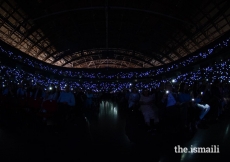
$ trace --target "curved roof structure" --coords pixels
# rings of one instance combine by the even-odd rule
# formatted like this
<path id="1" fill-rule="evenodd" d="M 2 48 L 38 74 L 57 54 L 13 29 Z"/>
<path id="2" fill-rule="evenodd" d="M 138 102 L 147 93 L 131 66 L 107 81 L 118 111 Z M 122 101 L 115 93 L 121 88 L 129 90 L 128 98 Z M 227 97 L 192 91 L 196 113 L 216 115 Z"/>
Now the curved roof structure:
<path id="1" fill-rule="evenodd" d="M 80 0 L 76 1 L 68 0 L 4 0 L 0 2 L 0 36 L 1 40 L 27 54 L 50 64 L 59 66 L 77 68 L 149 68 L 166 64 L 172 62 L 190 54 L 211 43 L 226 33 L 230 28 L 230 0 L 133 0 Z"/>

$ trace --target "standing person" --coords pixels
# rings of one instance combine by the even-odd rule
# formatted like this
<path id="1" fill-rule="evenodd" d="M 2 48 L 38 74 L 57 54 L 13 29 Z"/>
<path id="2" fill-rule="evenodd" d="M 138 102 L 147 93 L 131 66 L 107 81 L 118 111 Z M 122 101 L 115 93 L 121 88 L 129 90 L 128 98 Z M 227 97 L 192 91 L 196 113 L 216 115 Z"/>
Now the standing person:
<path id="1" fill-rule="evenodd" d="M 91 90 L 88 90 L 86 94 L 86 107 L 87 109 L 91 109 L 92 108 L 93 100 L 93 94 Z"/>
<path id="2" fill-rule="evenodd" d="M 192 130 L 192 126 L 194 126 L 195 114 L 195 107 L 194 109 L 193 104 L 192 95 L 190 93 L 188 84 L 185 83 L 185 82 L 181 82 L 183 83 L 180 83 L 178 91 L 178 100 L 180 104 L 180 117 L 182 125 L 182 128 L 189 128 L 187 129 Z"/>
<path id="3" fill-rule="evenodd" d="M 203 120 L 207 114 L 208 114 L 210 110 L 210 106 L 204 97 L 204 100 L 203 98 L 206 94 L 207 96 L 207 90 L 203 89 L 203 87 L 197 85 L 199 84 L 195 83 L 193 85 L 192 95 L 194 99 L 195 109 L 196 107 L 196 112 L 195 116 L 196 118 L 196 122 L 195 124 L 196 128 L 208 128 L 208 127 L 204 121 Z"/>
<path id="4" fill-rule="evenodd" d="M 76 93 L 74 93 L 76 103 L 75 110 L 76 115 L 80 113 L 83 113 L 84 104 L 86 100 L 86 98 L 84 93 L 79 87 L 76 91 Z"/>
<path id="5" fill-rule="evenodd" d="M 163 95 L 160 100 L 161 104 L 161 109 L 163 109 L 162 114 L 162 120 L 163 128 L 167 130 L 168 129 L 173 129 L 174 132 L 176 130 L 174 129 L 178 126 L 179 122 L 180 113 L 178 103 L 178 98 L 177 93 L 174 93 L 173 91 L 173 87 L 170 82 L 169 82 L 165 84 L 165 91 Z"/>
<path id="6" fill-rule="evenodd" d="M 129 104 L 129 98 L 131 91 L 130 93 L 129 89 L 124 89 L 123 94 L 124 92 L 124 104 L 125 108 L 127 108 Z"/>
<path id="7" fill-rule="evenodd" d="M 143 117 L 139 109 L 140 107 L 140 102 L 139 104 L 140 99 L 140 95 L 137 89 L 136 88 L 132 88 L 131 92 L 130 92 L 128 101 L 127 116 L 130 120 L 131 118 L 134 124 L 135 123 L 139 125 L 140 124 L 143 122 Z"/>
<path id="8" fill-rule="evenodd" d="M 132 88 L 130 95 L 129 93 L 128 104 L 128 109 L 132 111 L 133 110 L 138 110 L 139 109 L 139 105 L 140 95 L 137 89 L 136 88 Z"/>
<path id="9" fill-rule="evenodd" d="M 25 108 L 26 104 L 26 97 L 25 99 L 26 95 L 26 89 L 21 85 L 23 84 L 19 84 L 16 91 L 16 101 L 17 107 L 19 107 L 21 109 Z"/>
<path id="10" fill-rule="evenodd" d="M 32 97 L 35 87 L 31 82 L 28 84 L 28 86 L 26 90 L 26 96 L 28 100 L 31 96 Z"/>
<path id="11" fill-rule="evenodd" d="M 71 107 L 75 106 L 75 100 L 74 95 L 70 90 L 69 86 L 67 85 L 65 88 L 65 90 L 60 92 L 59 98 L 58 98 L 57 102 L 59 103 L 60 107 Z"/>
<path id="12" fill-rule="evenodd" d="M 17 93 L 16 91 L 17 98 L 24 98 L 26 95 L 26 91 L 24 87 L 21 85 L 23 84 L 19 84 L 17 89 Z"/>
<path id="13" fill-rule="evenodd" d="M 42 99 L 44 97 L 44 93 L 41 85 L 39 84 L 37 84 L 33 92 L 32 97 L 32 98 L 36 100 L 37 99 Z"/>
<path id="14" fill-rule="evenodd" d="M 41 111 L 44 112 L 46 112 L 46 110 L 44 110 L 43 106 L 44 102 L 48 101 L 56 103 L 59 97 L 60 93 L 58 92 L 57 91 L 57 90 L 54 85 L 51 85 L 47 90 L 45 93 L 43 100 L 41 106 L 42 104 L 41 109 Z"/>
<path id="15" fill-rule="evenodd" d="M 217 121 L 220 114 L 221 104 L 223 100 L 223 99 L 220 89 L 220 82 L 219 80 L 215 80 L 211 87 L 211 95 L 210 102 L 211 100 L 210 104 L 211 108 L 210 113 L 212 114 L 210 114 L 213 121 L 214 122 L 216 122 Z"/>
<path id="16" fill-rule="evenodd" d="M 144 89 L 141 95 L 140 100 L 140 111 L 142 112 L 144 119 L 146 126 L 147 124 L 148 130 L 150 130 L 156 125 L 154 124 L 158 124 L 159 121 L 158 114 L 156 106 L 154 106 L 154 94 L 150 95 L 150 93 L 148 89 Z"/>
<path id="17" fill-rule="evenodd" d="M 57 100 L 59 97 L 59 95 L 54 85 L 51 85 L 47 91 L 47 92 L 43 100 L 44 101 L 48 100 L 52 100 L 57 101 Z"/>
<path id="18" fill-rule="evenodd" d="M 58 108 L 56 116 L 57 118 L 57 126 L 59 126 L 59 128 L 63 128 L 63 127 L 65 124 L 66 119 L 68 116 L 68 114 L 75 105 L 75 99 L 74 95 L 70 90 L 70 88 L 68 84 L 65 88 L 65 90 L 60 92 L 60 95 L 57 101 L 58 105 Z"/>
<path id="19" fill-rule="evenodd" d="M 163 96 L 165 95 L 165 87 L 164 83 L 160 83 L 159 87 L 156 89 L 155 94 L 155 99 L 156 103 L 155 101 L 157 107 L 158 107 L 159 122 L 162 123 L 164 116 L 164 112 L 165 106 L 164 102 L 161 101 Z"/>

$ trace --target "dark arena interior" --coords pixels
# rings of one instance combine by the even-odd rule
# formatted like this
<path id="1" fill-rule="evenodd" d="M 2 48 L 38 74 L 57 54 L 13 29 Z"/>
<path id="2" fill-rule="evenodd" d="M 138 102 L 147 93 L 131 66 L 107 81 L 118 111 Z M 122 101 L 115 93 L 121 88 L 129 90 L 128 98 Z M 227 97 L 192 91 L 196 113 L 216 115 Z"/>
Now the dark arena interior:
<path id="1" fill-rule="evenodd" d="M 230 111 L 229 107 L 230 83 L 230 0 L 93 0 L 0 0 L 0 158 L 1 162 L 30 161 L 110 161 L 135 160 L 155 162 L 193 162 L 200 161 L 204 162 L 221 161 L 229 158 L 230 130 Z"/>

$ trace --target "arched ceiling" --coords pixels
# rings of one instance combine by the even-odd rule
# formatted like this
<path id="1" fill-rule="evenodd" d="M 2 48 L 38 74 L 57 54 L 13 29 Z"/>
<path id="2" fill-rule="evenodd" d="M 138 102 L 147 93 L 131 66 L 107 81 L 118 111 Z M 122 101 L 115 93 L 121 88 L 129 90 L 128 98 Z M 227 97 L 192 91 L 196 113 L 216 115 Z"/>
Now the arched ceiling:
<path id="1" fill-rule="evenodd" d="M 0 0 L 0 36 L 1 40 L 29 55 L 48 63 L 59 66 L 78 68 L 148 68 L 169 63 L 188 55 L 209 44 L 226 33 L 230 28 L 230 0 L 127 0 L 42 0 Z"/>

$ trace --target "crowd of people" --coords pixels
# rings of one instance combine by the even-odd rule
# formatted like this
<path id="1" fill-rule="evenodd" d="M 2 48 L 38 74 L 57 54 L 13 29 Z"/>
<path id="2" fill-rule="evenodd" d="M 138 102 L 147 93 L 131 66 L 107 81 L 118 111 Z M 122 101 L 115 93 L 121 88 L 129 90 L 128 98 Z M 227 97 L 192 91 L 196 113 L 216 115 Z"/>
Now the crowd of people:
<path id="1" fill-rule="evenodd" d="M 64 89 L 60 89 L 60 87 L 52 85 L 46 90 L 39 84 L 31 85 L 33 84 L 26 84 L 22 83 L 18 84 L 12 84 L 4 86 L 1 90 L 0 99 L 0 107 L 1 114 L 7 113 L 14 114 L 22 115 L 25 117 L 29 117 L 28 119 L 34 118 L 36 122 L 47 125 L 51 121 L 53 126 L 54 124 L 58 130 L 64 128 L 65 123 L 69 120 L 73 120 L 74 123 L 74 118 L 80 117 L 87 111 L 98 106 L 99 102 L 99 94 L 94 94 L 89 90 L 86 92 L 84 92 L 80 89 L 75 89 L 74 91 L 70 89 L 69 85 L 66 85 Z"/>
<path id="2" fill-rule="evenodd" d="M 139 113 L 140 120 L 144 121 L 144 125 L 149 132 L 167 128 L 186 129 L 190 131 L 195 130 L 199 127 L 208 127 L 204 121 L 215 121 L 219 119 L 228 105 L 229 85 L 230 76 L 228 75 L 230 59 L 227 59 L 213 65 L 197 69 L 189 72 L 179 73 L 174 78 L 150 79 L 143 81 L 137 79 L 143 79 L 141 77 L 131 81 L 130 80 L 124 81 L 117 79 L 113 81 L 85 80 L 74 80 L 50 78 L 39 73 L 31 73 L 17 67 L 0 64 L 0 76 L 1 108 L 6 107 L 16 108 L 15 112 L 22 110 L 32 112 L 45 120 L 52 115 L 57 125 L 61 125 L 64 121 L 72 116 L 83 113 L 87 110 L 94 110 L 98 111 L 98 107 L 101 101 L 105 98 L 121 103 L 122 107 L 127 110 L 127 114 L 132 114 L 134 111 Z M 44 108 L 47 103 L 52 101 L 56 104 L 53 112 L 54 115 L 46 114 L 49 111 Z M 132 75 L 138 76 L 139 72 L 129 72 Z"/>
<path id="3" fill-rule="evenodd" d="M 230 88 L 229 84 L 221 83 L 217 79 L 212 85 L 205 81 L 201 82 L 196 82 L 195 81 L 193 85 L 189 85 L 183 81 L 176 86 L 169 82 L 162 84 L 156 89 L 150 90 L 145 88 L 140 94 L 134 87 L 131 92 L 128 91 L 125 96 L 126 96 L 128 114 L 133 115 L 131 114 L 139 113 L 139 115 L 135 115 L 140 118 L 140 123 L 144 121 L 143 127 L 144 125 L 147 131 L 153 134 L 163 131 L 178 132 L 184 131 L 193 133 L 198 129 L 207 129 L 211 124 L 223 119 L 225 113 L 228 108 L 229 104 L 229 96 Z"/>
<path id="4" fill-rule="evenodd" d="M 195 131 L 199 128 L 207 128 L 209 122 L 214 122 L 220 119 L 228 107 L 229 101 L 229 95 L 230 87 L 228 82 L 221 82 L 217 79 L 211 84 L 205 80 L 202 82 L 195 81 L 192 85 L 185 82 L 174 84 L 171 82 L 163 82 L 159 84 L 159 87 L 138 89 L 133 85 L 120 91 L 109 93 L 111 92 L 101 92 L 93 91 L 93 89 L 84 90 L 79 87 L 73 89 L 67 84 L 62 88 L 53 84 L 46 87 L 37 83 L 29 82 L 25 80 L 18 84 L 13 82 L 1 87 L 1 99 L 0 97 L 1 110 L 8 108 L 17 113 L 21 111 L 34 115 L 42 122 L 47 123 L 48 120 L 52 120 L 57 125 L 58 129 L 61 129 L 66 121 L 90 110 L 96 112 L 99 110 L 99 106 L 103 99 L 104 99 L 119 103 L 123 109 L 127 110 L 127 118 L 135 113 L 138 114 L 137 118 L 143 125 L 143 127 L 146 127 L 146 131 L 154 134 L 160 131 L 165 130 L 175 131 L 182 130 Z M 55 102 L 56 104 L 55 110 L 48 116 L 44 115 L 49 111 L 44 106 L 46 102 Z"/>

